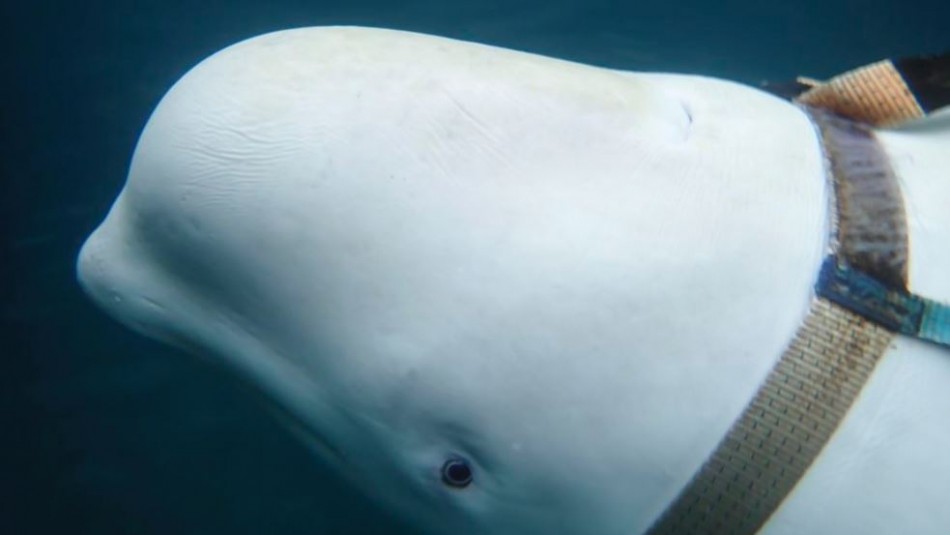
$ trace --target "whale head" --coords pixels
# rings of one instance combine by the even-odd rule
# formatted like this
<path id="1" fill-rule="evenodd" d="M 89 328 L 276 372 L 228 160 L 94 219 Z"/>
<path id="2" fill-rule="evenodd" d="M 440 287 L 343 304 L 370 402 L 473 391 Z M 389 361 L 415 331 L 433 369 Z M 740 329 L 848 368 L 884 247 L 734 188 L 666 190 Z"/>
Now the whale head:
<path id="1" fill-rule="evenodd" d="M 310 28 L 266 35 L 226 48 L 190 71 L 165 95 L 139 139 L 126 184 L 104 221 L 83 246 L 78 262 L 79 281 L 95 302 L 124 325 L 208 359 L 252 386 L 322 459 L 375 499 L 410 519 L 423 532 L 472 534 L 633 533 L 646 528 L 682 486 L 738 413 L 797 326 L 823 246 L 824 195 L 820 157 L 808 122 L 795 108 L 749 88 L 709 79 L 623 73 L 479 45 L 399 32 L 350 28 Z"/>

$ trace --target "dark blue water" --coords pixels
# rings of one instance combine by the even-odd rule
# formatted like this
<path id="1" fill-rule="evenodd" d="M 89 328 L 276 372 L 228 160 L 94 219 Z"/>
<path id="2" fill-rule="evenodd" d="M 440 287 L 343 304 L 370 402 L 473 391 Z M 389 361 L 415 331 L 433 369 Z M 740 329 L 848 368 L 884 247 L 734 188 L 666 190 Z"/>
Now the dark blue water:
<path id="1" fill-rule="evenodd" d="M 95 227 L 121 186 L 137 134 L 165 90 L 196 61 L 234 41 L 276 29 L 319 24 L 359 24 L 414 30 L 495 44 L 617 68 L 704 73 L 754 83 L 764 79 L 783 80 L 802 74 L 822 77 L 884 57 L 950 49 L 950 3 L 945 0 L 687 1 L 441 1 L 266 1 L 219 0 L 21 1 L 2 4 L 2 65 L 0 86 L 2 258 L 0 284 L 0 416 L 0 534 L 394 534 L 408 531 L 329 474 L 240 389 L 191 358 L 134 335 L 107 319 L 85 300 L 74 281 L 73 260 L 84 237 Z"/>

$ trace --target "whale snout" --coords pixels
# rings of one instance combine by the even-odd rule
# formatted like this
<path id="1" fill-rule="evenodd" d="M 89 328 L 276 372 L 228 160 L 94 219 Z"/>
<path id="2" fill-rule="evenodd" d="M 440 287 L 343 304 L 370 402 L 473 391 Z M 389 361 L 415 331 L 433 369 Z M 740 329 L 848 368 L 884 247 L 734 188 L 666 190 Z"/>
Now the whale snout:
<path id="1" fill-rule="evenodd" d="M 148 253 L 141 248 L 140 241 L 129 235 L 133 231 L 126 223 L 120 198 L 107 217 L 87 239 L 80 249 L 76 263 L 76 274 L 78 282 L 87 295 L 112 318 L 144 335 L 168 341 L 169 337 L 163 326 L 167 325 L 167 311 L 162 303 L 166 301 L 155 266 L 150 262 Z"/>
<path id="2" fill-rule="evenodd" d="M 116 291 L 114 283 L 115 277 L 114 271 L 116 266 L 110 262 L 110 255 L 108 239 L 104 234 L 103 227 L 99 226 L 86 240 L 80 250 L 76 264 L 76 273 L 77 279 L 85 293 L 98 305 L 109 311 L 114 305 L 122 303 L 122 296 Z"/>

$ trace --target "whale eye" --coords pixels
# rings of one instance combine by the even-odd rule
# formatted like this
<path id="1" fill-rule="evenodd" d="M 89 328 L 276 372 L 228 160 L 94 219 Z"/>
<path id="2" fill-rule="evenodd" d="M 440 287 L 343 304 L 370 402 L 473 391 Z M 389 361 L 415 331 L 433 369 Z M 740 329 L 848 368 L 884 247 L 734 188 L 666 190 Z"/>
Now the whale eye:
<path id="1" fill-rule="evenodd" d="M 465 459 L 457 458 L 451 458 L 444 463 L 441 470 L 442 480 L 447 485 L 458 488 L 462 488 L 466 487 L 472 482 L 473 478 L 472 470 L 469 464 Z"/>

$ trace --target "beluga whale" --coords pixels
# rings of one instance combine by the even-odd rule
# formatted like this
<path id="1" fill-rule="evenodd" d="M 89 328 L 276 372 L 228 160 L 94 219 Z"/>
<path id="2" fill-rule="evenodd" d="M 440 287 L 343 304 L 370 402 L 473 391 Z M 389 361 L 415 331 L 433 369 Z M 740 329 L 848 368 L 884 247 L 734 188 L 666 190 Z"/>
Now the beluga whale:
<path id="1" fill-rule="evenodd" d="M 526 535 L 950 533 L 950 347 L 950 116 L 937 74 L 949 72 L 946 56 L 883 61 L 828 80 L 800 79 L 782 96 L 710 77 L 611 70 L 479 44 L 401 31 L 351 27 L 318 27 L 268 33 L 230 46 L 193 67 L 164 95 L 140 136 L 123 190 L 78 254 L 78 280 L 95 303 L 125 326 L 209 360 L 252 386 L 314 453 L 377 502 L 405 517 L 421 534 Z"/>

